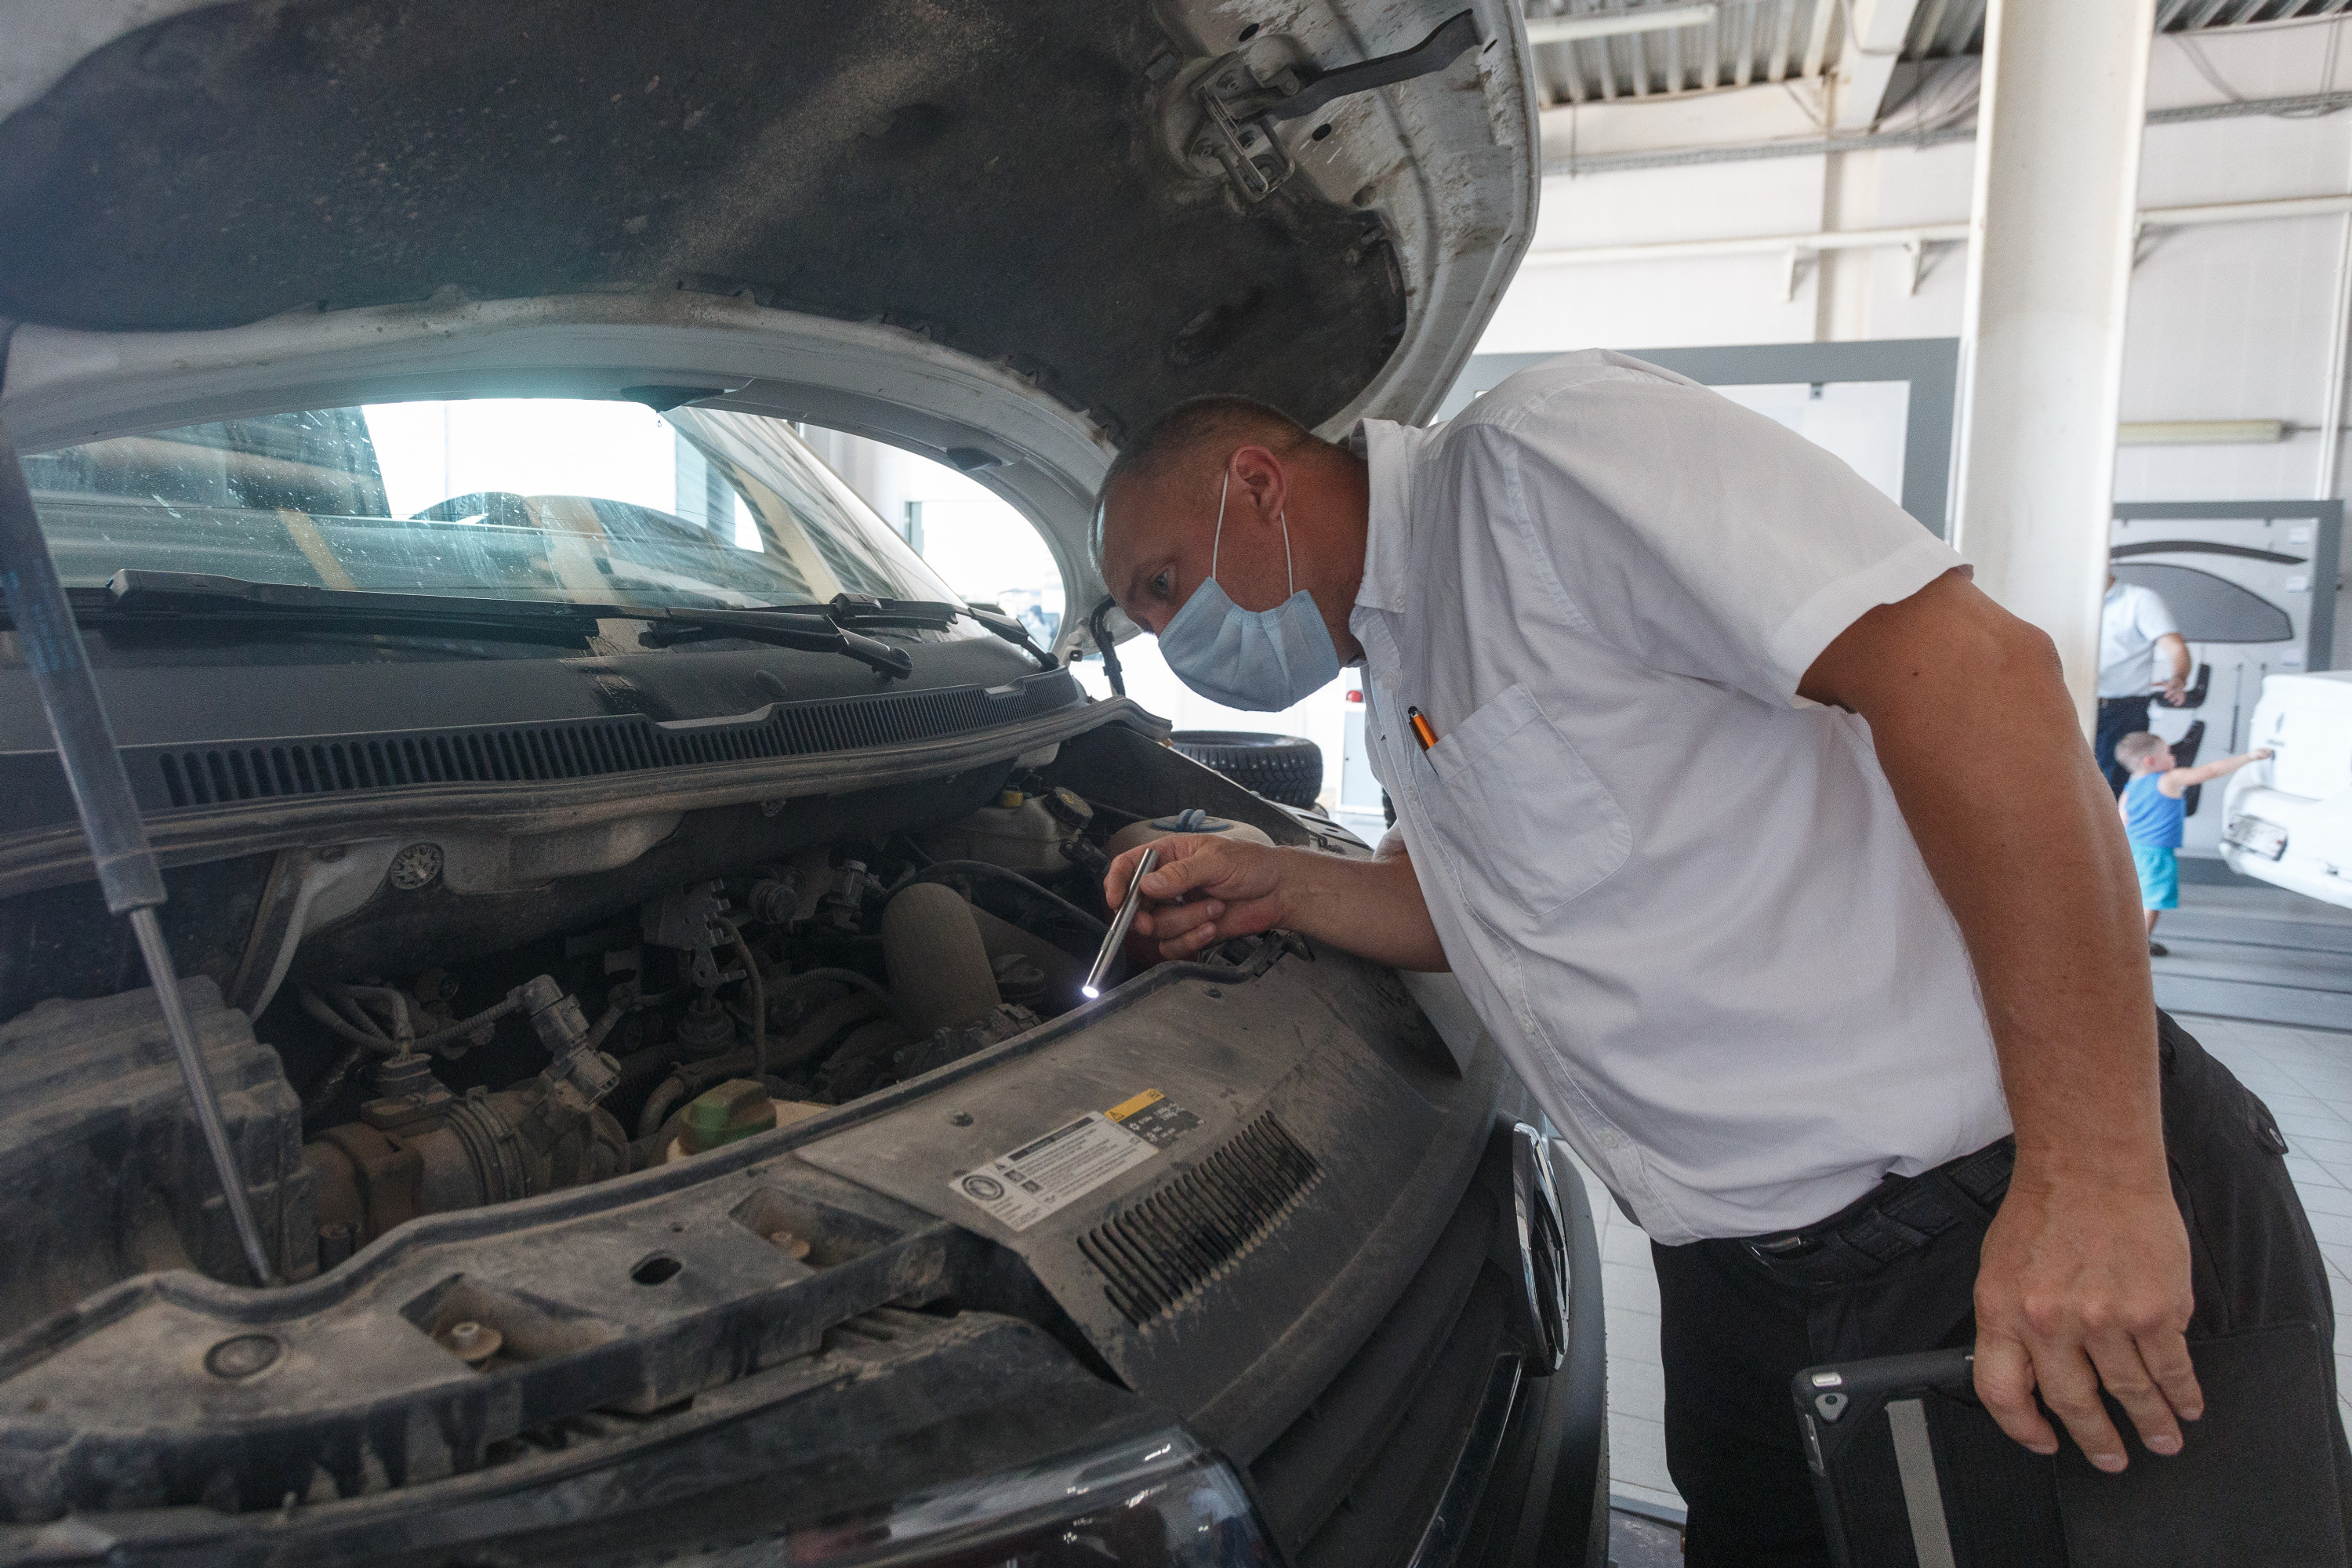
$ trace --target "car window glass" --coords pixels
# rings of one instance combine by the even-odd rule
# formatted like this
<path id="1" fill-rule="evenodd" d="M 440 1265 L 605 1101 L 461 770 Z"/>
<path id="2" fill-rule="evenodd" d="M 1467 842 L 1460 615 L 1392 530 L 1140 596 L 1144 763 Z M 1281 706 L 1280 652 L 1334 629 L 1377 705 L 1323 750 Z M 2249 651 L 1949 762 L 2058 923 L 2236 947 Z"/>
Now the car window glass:
<path id="1" fill-rule="evenodd" d="M 955 597 L 918 554 L 811 455 L 789 425 L 756 415 L 680 408 L 663 415 L 632 403 L 563 399 L 480 399 L 381 405 L 270 415 L 110 439 L 31 456 L 25 467 L 60 572 L 70 584 L 100 585 L 121 568 L 173 571 L 333 588 L 624 604 L 745 605 L 822 602 L 842 592 L 899 598 Z"/>
<path id="2" fill-rule="evenodd" d="M 1062 629 L 1066 592 L 1052 549 L 1035 523 L 1020 510 L 967 473 L 917 453 L 852 433 L 805 425 L 798 429 L 808 449 L 823 458 L 827 479 L 851 486 L 962 600 L 992 602 L 1023 624 L 1041 647 L 1052 647 Z"/>

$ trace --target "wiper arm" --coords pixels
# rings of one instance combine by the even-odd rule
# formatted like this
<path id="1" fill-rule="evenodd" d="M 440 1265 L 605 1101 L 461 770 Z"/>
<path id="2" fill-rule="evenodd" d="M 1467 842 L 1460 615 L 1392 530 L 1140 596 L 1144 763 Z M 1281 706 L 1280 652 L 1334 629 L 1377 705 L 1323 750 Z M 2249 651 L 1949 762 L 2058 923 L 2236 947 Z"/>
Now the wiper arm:
<path id="1" fill-rule="evenodd" d="M 970 619 L 998 637 L 1028 651 L 1045 670 L 1059 668 L 1053 655 L 1036 644 L 1024 625 L 992 604 L 971 604 L 896 599 L 843 593 L 823 605 L 782 605 L 764 606 L 746 613 L 762 616 L 814 617 L 845 628 L 947 630 L 959 616 Z M 677 613 L 697 616 L 707 612 L 689 610 Z"/>
<path id="2" fill-rule="evenodd" d="M 760 609 L 711 609 L 646 606 L 614 613 L 655 623 L 655 628 L 639 636 L 640 645 L 657 647 L 715 637 L 730 637 L 802 650 L 835 652 L 859 660 L 886 677 L 905 678 L 912 674 L 914 661 L 905 650 L 838 625 L 821 606 L 780 606 Z"/>
<path id="3" fill-rule="evenodd" d="M 992 603 L 950 604 L 946 602 L 887 599 L 840 593 L 823 608 L 834 621 L 844 626 L 910 627 L 945 630 L 958 616 L 971 619 L 991 633 L 1028 651 L 1046 670 L 1059 667 L 1054 656 L 1036 644 L 1024 625 Z"/>

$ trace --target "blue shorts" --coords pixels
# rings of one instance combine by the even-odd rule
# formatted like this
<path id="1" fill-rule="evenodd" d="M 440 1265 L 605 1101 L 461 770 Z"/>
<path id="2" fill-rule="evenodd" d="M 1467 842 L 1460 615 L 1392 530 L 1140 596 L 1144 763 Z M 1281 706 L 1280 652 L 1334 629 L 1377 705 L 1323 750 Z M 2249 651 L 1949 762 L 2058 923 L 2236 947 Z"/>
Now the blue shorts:
<path id="1" fill-rule="evenodd" d="M 2147 846 L 2135 843 L 2130 847 L 2142 892 L 2144 909 L 2157 910 L 2177 910 L 2179 906 L 2179 881 L 2177 851 L 2174 847 Z"/>

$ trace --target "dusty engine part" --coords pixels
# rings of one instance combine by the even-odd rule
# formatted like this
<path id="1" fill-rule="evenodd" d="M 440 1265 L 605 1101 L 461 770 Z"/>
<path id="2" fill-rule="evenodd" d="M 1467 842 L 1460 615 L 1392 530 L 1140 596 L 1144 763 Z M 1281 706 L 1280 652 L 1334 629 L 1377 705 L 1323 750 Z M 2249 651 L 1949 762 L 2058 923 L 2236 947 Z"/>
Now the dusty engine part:
<path id="1" fill-rule="evenodd" d="M 1008 1003 L 1034 1008 L 1044 999 L 1048 984 L 1048 977 L 1043 965 L 1024 952 L 1007 952 L 990 955 L 991 967 L 1000 995 Z"/>
<path id="2" fill-rule="evenodd" d="M 1040 1021 L 1029 1008 L 1010 1004 L 994 1006 L 987 1016 L 967 1026 L 941 1029 L 927 1040 L 901 1047 L 891 1053 L 889 1080 L 903 1082 L 1027 1031 Z"/>
<path id="3" fill-rule="evenodd" d="M 746 900 L 746 910 L 753 919 L 766 923 L 781 925 L 788 924 L 797 918 L 801 893 L 802 878 L 797 867 L 761 867 L 760 874 L 750 889 Z"/>
<path id="4" fill-rule="evenodd" d="M 732 1047 L 737 1030 L 733 1017 L 710 995 L 703 995 L 689 1005 L 676 1026 L 673 1037 L 679 1051 L 687 1057 L 698 1058 L 721 1055 Z"/>
<path id="5" fill-rule="evenodd" d="M 616 1121 L 595 1103 L 620 1080 L 617 1064 L 590 1044 L 590 1032 L 576 1001 L 543 974 L 509 994 L 549 1050 L 551 1064 L 536 1078 L 496 1093 L 478 1088 L 459 1098 L 433 1075 L 426 1057 L 404 1051 L 377 1064 L 377 1097 L 362 1105 L 359 1121 L 327 1129 L 302 1149 L 302 1158 L 316 1184 L 316 1210 L 320 1231 L 337 1229 L 336 1250 L 363 1245 L 417 1215 L 477 1207 L 609 1178 L 628 1170 L 627 1140 Z"/>
<path id="6" fill-rule="evenodd" d="M 1196 807 L 1157 819 L 1132 823 L 1111 837 L 1107 847 L 1112 858 L 1130 849 L 1165 837 L 1192 834 L 1215 834 L 1233 841 L 1271 847 L 1273 839 L 1260 828 L 1231 819 L 1213 816 Z"/>
<path id="7" fill-rule="evenodd" d="M 902 1022 L 919 1037 L 976 1022 L 1003 1000 L 971 903 L 950 889 L 936 883 L 920 883 L 905 889 L 891 900 L 881 922 L 884 953 L 892 989 L 899 1001 Z"/>
<path id="8" fill-rule="evenodd" d="M 551 1056 L 551 1066 L 542 1076 L 551 1082 L 571 1090 L 590 1105 L 609 1093 L 618 1079 L 618 1064 L 593 1047 L 592 1034 L 575 998 L 566 993 L 549 976 L 540 975 L 517 990 L 534 1028 Z"/>
<path id="9" fill-rule="evenodd" d="M 1092 814 L 1084 800 L 1065 789 L 1051 797 L 1008 789 L 992 805 L 954 824 L 924 835 L 919 842 L 925 852 L 939 860 L 979 860 L 1026 874 L 1057 874 L 1069 866 L 1063 846 L 1076 837 Z"/>
<path id="10" fill-rule="evenodd" d="M 117 1280 L 147 1271 L 188 1268 L 242 1284 L 247 1272 L 152 990 L 143 988 L 96 1000 L 47 1000 L 0 1026 L 0 1336 L 58 1310 Z M 280 1278 L 303 1279 L 316 1269 L 312 1183 L 300 1157 L 300 1107 L 274 1052 L 257 1042 L 243 1014 L 225 1006 L 213 980 L 189 975 L 181 986 L 266 1245 Z"/>
<path id="11" fill-rule="evenodd" d="M 836 929 L 852 931 L 861 925 L 866 908 L 885 896 L 885 885 L 861 860 L 845 859 L 833 874 L 831 883 L 818 899 L 818 914 Z"/>
<path id="12" fill-rule="evenodd" d="M 1043 978 L 1042 1006 L 1057 1013 L 1077 1004 L 1077 988 L 1087 970 L 1087 961 L 1007 920 L 975 906 L 972 914 L 999 981 L 1000 993 L 1005 1001 L 1034 1007 L 1041 1006 L 1039 997 L 1025 994 L 1026 980 L 1017 977 L 1008 980 L 1005 971 L 995 966 L 1014 959 L 1039 971 Z"/>
<path id="13" fill-rule="evenodd" d="M 643 940 L 648 944 L 693 952 L 708 958 L 718 939 L 712 925 L 729 909 L 728 900 L 719 896 L 722 884 L 716 880 L 678 889 L 642 906 L 640 922 Z"/>

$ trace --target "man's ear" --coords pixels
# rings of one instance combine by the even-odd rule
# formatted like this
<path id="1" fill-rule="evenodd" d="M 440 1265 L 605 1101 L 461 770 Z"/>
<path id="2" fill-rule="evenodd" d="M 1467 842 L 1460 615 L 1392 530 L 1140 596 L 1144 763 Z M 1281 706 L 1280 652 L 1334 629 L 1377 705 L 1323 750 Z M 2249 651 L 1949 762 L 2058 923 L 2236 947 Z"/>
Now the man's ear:
<path id="1" fill-rule="evenodd" d="M 1260 446 L 1244 446 L 1234 454 L 1230 461 L 1236 500 L 1246 497 L 1250 504 L 1269 521 L 1284 512 L 1287 504 L 1288 476 L 1280 459 L 1269 449 Z"/>

